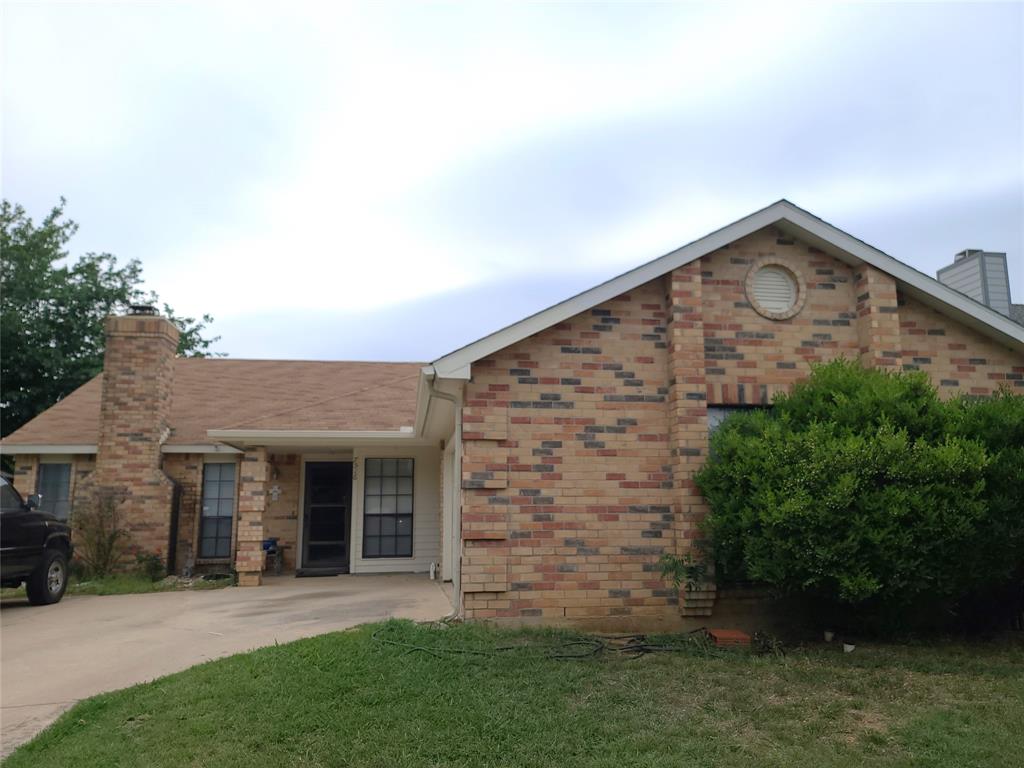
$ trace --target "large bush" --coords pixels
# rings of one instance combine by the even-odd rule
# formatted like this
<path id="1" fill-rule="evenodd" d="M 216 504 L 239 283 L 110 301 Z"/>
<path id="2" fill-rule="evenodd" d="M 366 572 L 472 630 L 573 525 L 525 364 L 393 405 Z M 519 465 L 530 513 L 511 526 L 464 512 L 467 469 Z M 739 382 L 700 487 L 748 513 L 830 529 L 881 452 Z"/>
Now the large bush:
<path id="1" fill-rule="evenodd" d="M 1024 398 L 1004 393 L 992 399 L 959 399 L 943 403 L 924 374 L 865 370 L 855 363 L 838 361 L 816 368 L 809 379 L 775 400 L 774 409 L 738 413 L 726 420 L 712 437 L 709 461 L 696 479 L 712 508 L 704 524 L 720 579 L 758 581 L 790 593 L 802 593 L 849 606 L 904 607 L 921 600 L 952 599 L 1007 581 L 1024 559 Z"/>

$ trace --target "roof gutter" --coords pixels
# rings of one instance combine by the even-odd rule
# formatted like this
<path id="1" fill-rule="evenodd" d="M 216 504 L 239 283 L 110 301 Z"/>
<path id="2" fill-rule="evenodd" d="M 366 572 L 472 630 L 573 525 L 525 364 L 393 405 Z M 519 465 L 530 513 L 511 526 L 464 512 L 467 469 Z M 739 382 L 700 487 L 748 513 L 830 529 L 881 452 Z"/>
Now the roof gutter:
<path id="1" fill-rule="evenodd" d="M 7 455 L 38 455 L 61 454 L 97 454 L 97 445 L 93 444 L 22 444 L 0 443 L 0 454 Z"/>
<path id="2" fill-rule="evenodd" d="M 411 427 L 398 430 L 368 431 L 314 430 L 250 430 L 232 429 L 208 430 L 207 434 L 210 439 L 217 440 L 235 447 L 250 445 L 275 446 L 289 446 L 298 445 L 316 447 L 346 446 L 361 443 L 402 442 L 416 441 L 420 438 Z"/>

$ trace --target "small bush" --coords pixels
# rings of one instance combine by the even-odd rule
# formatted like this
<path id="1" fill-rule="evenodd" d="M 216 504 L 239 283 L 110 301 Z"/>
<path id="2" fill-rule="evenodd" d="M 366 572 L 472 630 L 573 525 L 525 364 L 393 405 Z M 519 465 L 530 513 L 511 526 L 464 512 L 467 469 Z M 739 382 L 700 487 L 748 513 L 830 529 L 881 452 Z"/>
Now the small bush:
<path id="1" fill-rule="evenodd" d="M 161 580 L 167 575 L 166 563 L 162 558 L 155 554 L 151 553 L 136 553 L 136 571 L 142 576 L 153 582 Z"/>
<path id="2" fill-rule="evenodd" d="M 881 613 L 892 619 L 923 603 L 950 602 L 991 589 L 1013 577 L 1024 557 L 1024 398 L 1006 394 L 987 400 L 961 398 L 944 404 L 923 374 L 888 374 L 841 360 L 816 368 L 810 378 L 776 399 L 774 411 L 739 413 L 729 418 L 713 436 L 709 461 L 696 479 L 712 510 L 703 524 L 721 579 L 754 580 L 825 603 Z"/>
<path id="3" fill-rule="evenodd" d="M 122 561 L 127 551 L 128 532 L 121 525 L 120 506 L 123 500 L 123 494 L 105 491 L 90 496 L 75 506 L 72 516 L 76 551 L 91 577 L 103 577 L 112 573 Z"/>

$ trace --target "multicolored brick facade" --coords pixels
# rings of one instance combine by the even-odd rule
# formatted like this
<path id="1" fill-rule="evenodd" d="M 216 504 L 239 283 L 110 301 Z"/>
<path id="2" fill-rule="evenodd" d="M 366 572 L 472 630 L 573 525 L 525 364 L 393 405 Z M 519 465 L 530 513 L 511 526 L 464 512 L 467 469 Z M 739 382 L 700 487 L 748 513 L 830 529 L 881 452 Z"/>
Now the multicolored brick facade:
<path id="1" fill-rule="evenodd" d="M 589 622 L 601 625 L 647 625 L 712 614 L 715 594 L 710 586 L 676 596 L 660 577 L 658 560 L 665 552 L 680 555 L 692 551 L 705 506 L 692 478 L 707 457 L 708 406 L 769 404 L 773 396 L 809 374 L 811 364 L 842 356 L 887 369 L 927 370 L 943 393 L 991 394 L 1001 383 L 1021 388 L 1024 357 L 900 294 L 894 278 L 868 265 L 854 267 L 769 226 L 648 283 L 473 363 L 463 407 L 463 593 L 468 618 Z M 802 290 L 800 311 L 784 320 L 767 317 L 750 306 L 748 274 L 766 264 L 781 264 L 798 277 Z"/>
<path id="2" fill-rule="evenodd" d="M 923 285 L 899 263 L 854 241 L 783 202 L 745 228 L 686 255 L 684 249 L 607 285 L 554 309 L 548 328 L 534 315 L 520 335 L 487 337 L 426 367 L 413 364 L 317 364 L 337 366 L 384 366 L 382 378 L 348 391 L 349 374 L 324 391 L 291 393 L 289 371 L 276 368 L 267 382 L 296 402 L 280 411 L 254 394 L 244 402 L 282 417 L 273 429 L 256 429 L 256 438 L 216 441 L 231 429 L 202 425 L 194 443 L 170 431 L 167 412 L 173 398 L 175 331 L 170 322 L 151 315 L 110 319 L 96 459 L 82 450 L 72 458 L 74 501 L 103 490 L 121 490 L 133 548 L 162 555 L 177 551 L 173 568 L 235 568 L 243 585 L 259 584 L 265 563 L 262 539 L 276 537 L 284 550 L 285 570 L 299 566 L 305 517 L 303 479 L 305 461 L 352 462 L 352 505 L 346 545 L 356 572 L 425 571 L 440 565 L 456 584 L 456 601 L 469 619 L 584 623 L 591 626 L 674 627 L 683 619 L 699 622 L 723 608 L 711 575 L 679 596 L 661 576 L 660 557 L 693 554 L 707 507 L 693 479 L 708 455 L 709 407 L 765 406 L 820 364 L 841 356 L 878 369 L 926 371 L 942 394 L 990 395 L 1002 386 L 1024 394 L 1024 334 L 987 309 L 967 305 L 939 284 Z M 363 557 L 362 468 L 370 457 L 415 459 L 415 551 L 410 559 Z M 204 468 L 213 461 L 235 465 L 230 555 L 200 559 Z M 395 403 L 371 397 L 360 429 L 316 428 L 323 404 L 344 398 L 358 412 L 361 396 L 406 397 L 409 425 L 379 420 Z M 755 287 L 762 267 L 785 271 L 797 298 L 788 304 L 767 303 Z M 37 485 L 39 454 L 19 449 L 15 484 L 29 493 Z M 203 386 L 180 387 L 205 406 L 208 393 L 237 401 L 236 389 L 205 378 Z M 92 437 L 76 432 L 77 440 L 52 440 L 49 458 Z M 786 233 L 805 232 L 813 244 Z M 302 413 L 294 425 L 281 415 Z"/>

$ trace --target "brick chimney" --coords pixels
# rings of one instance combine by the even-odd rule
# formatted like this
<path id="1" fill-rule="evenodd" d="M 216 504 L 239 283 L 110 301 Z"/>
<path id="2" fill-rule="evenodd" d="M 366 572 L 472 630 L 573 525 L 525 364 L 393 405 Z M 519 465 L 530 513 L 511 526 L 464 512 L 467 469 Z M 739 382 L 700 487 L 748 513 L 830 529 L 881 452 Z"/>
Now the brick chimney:
<path id="1" fill-rule="evenodd" d="M 106 322 L 106 342 L 103 375 L 100 433 L 94 482 L 97 491 L 125 498 L 120 508 L 122 525 L 129 531 L 132 549 L 166 556 L 170 533 L 173 484 L 162 470 L 161 446 L 169 432 L 168 420 L 172 394 L 174 363 L 179 335 L 177 328 L 150 306 L 136 305 L 126 316 L 110 316 Z"/>

